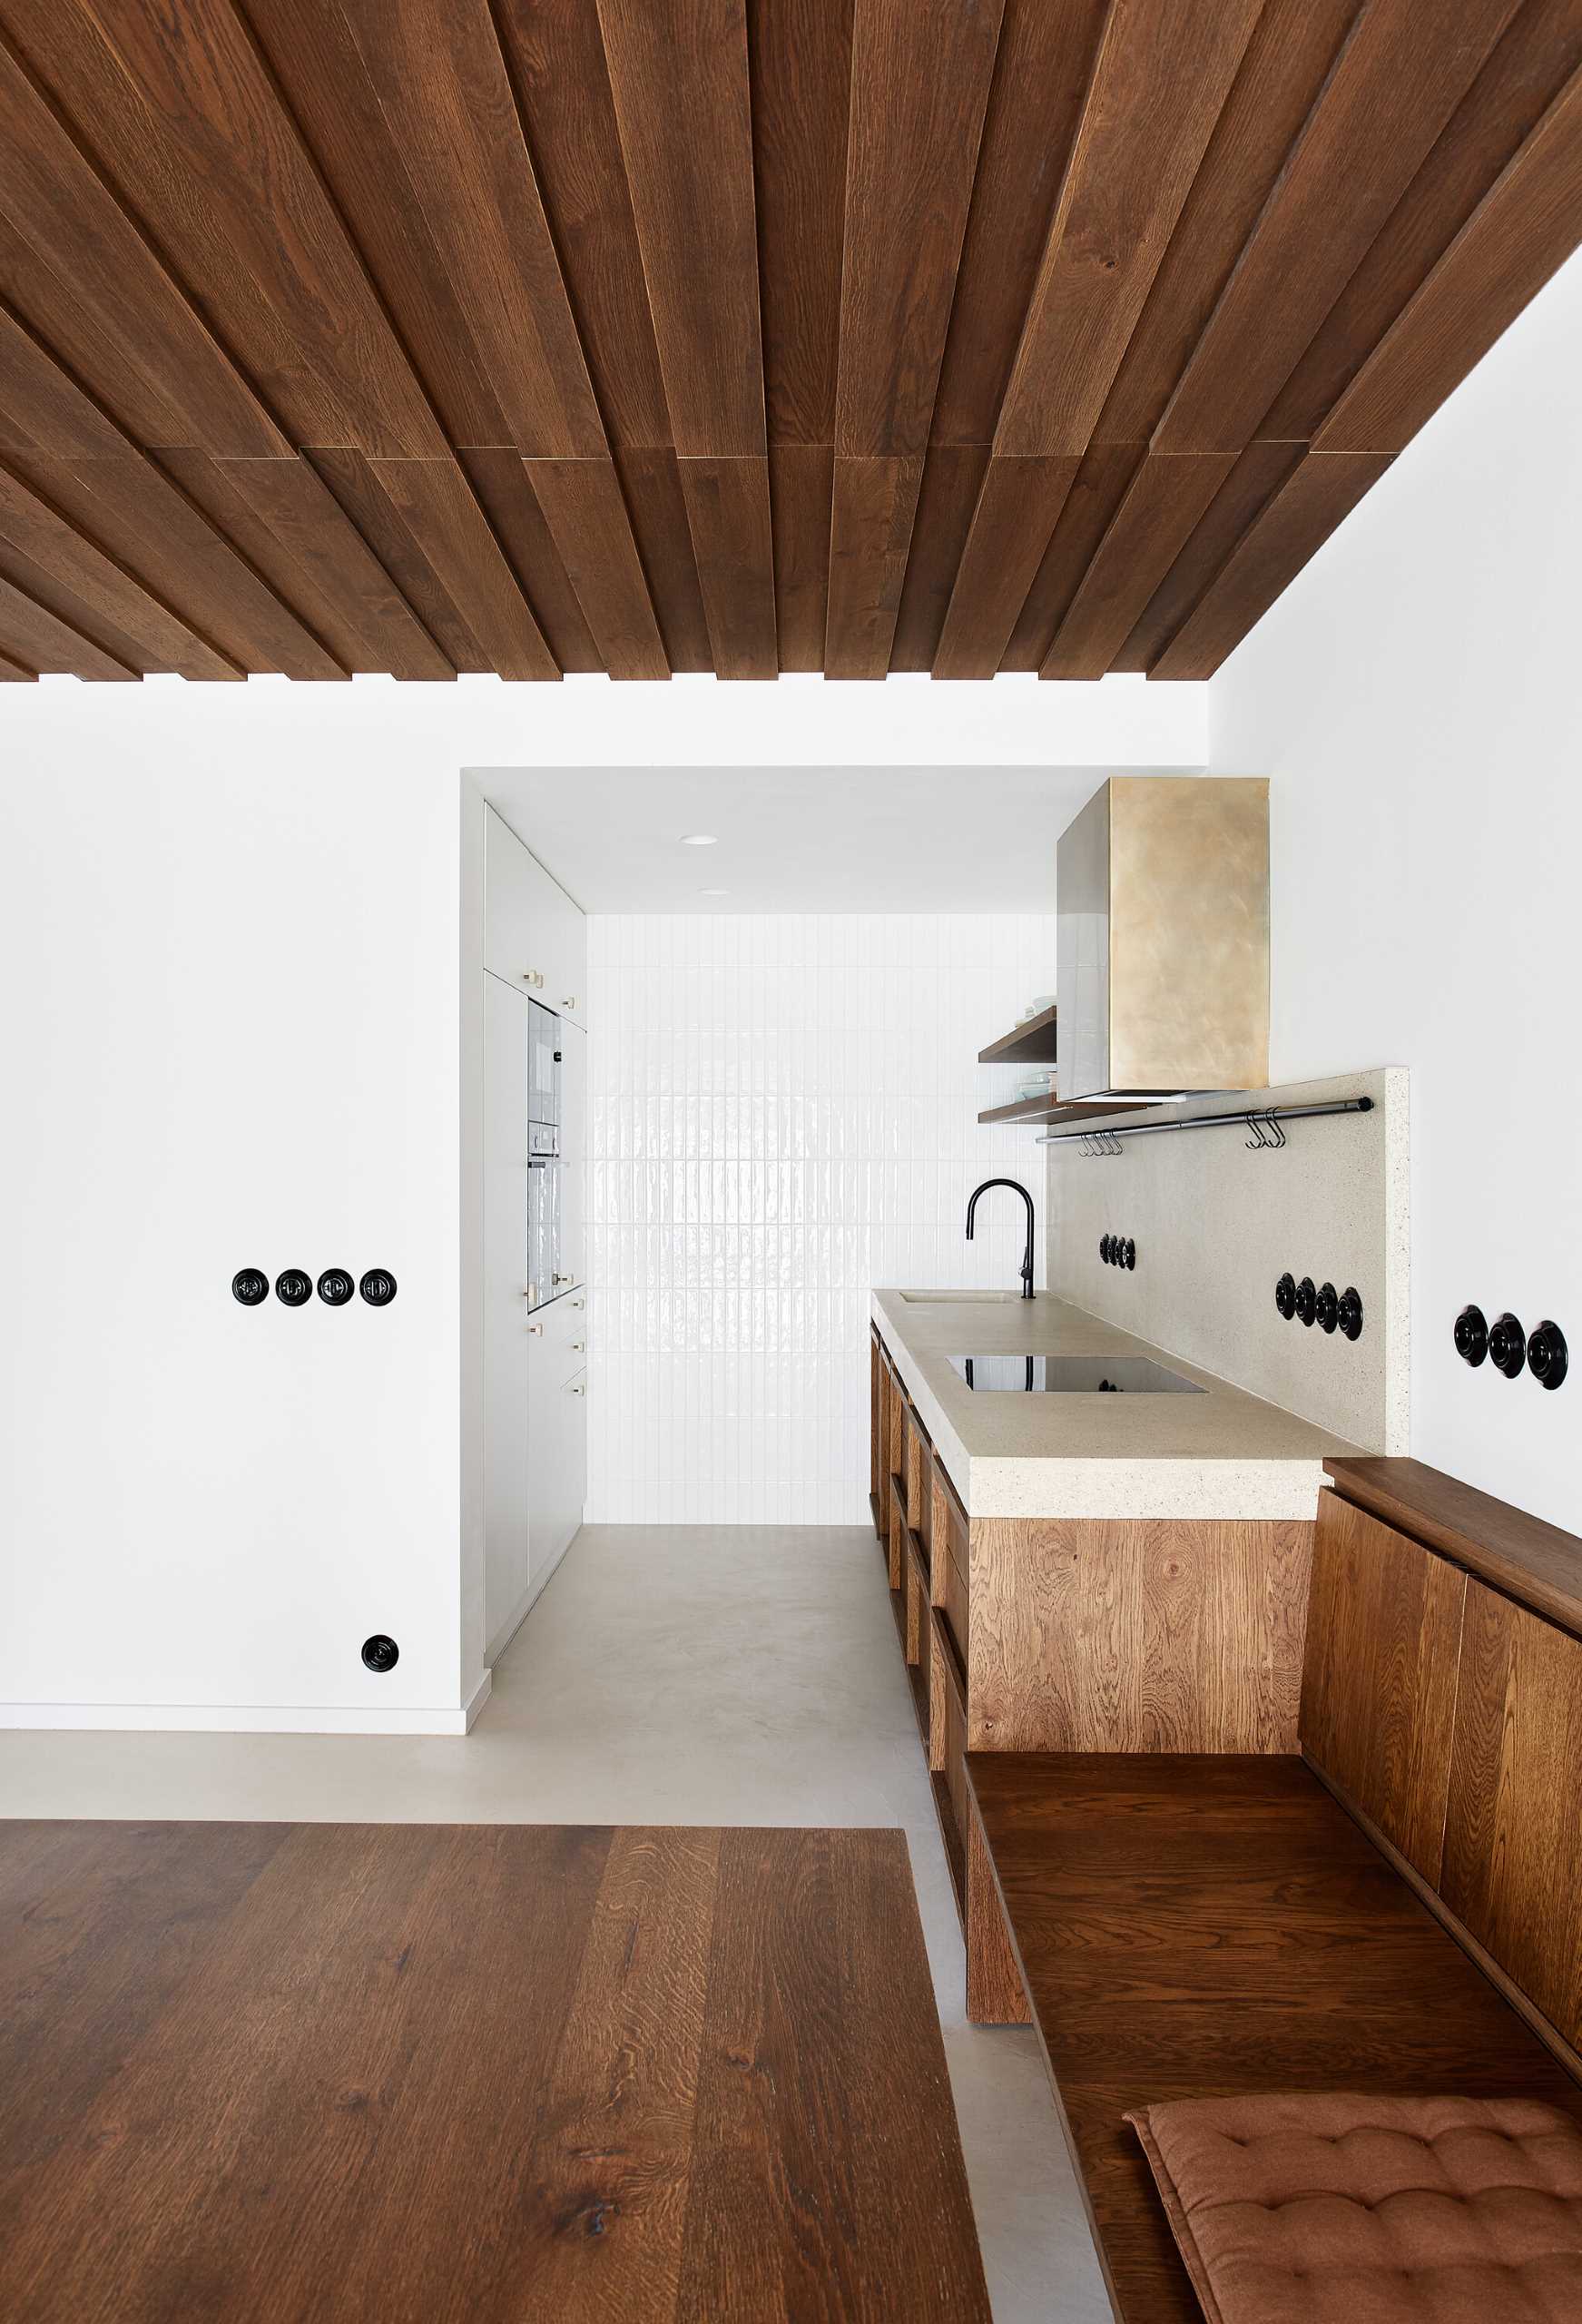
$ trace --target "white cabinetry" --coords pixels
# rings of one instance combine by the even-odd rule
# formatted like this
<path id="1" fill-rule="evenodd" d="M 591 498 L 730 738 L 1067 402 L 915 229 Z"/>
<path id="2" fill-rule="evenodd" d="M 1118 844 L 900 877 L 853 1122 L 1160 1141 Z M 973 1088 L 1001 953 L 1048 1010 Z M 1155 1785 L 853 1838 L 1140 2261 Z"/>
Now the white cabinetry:
<path id="1" fill-rule="evenodd" d="M 584 915 L 492 808 L 486 810 L 484 967 L 484 1150 L 485 1651 L 491 1659 L 504 1648 L 580 1527 L 586 1486 L 586 1311 L 585 1245 L 586 946 Z M 529 1019 L 531 1000 L 556 1012 L 561 1065 L 561 1296 L 536 1309 L 528 1306 L 527 1157 Z"/>
<path id="2" fill-rule="evenodd" d="M 485 966 L 494 974 L 547 1008 L 585 1027 L 586 939 L 585 916 L 492 807 L 486 810 Z"/>

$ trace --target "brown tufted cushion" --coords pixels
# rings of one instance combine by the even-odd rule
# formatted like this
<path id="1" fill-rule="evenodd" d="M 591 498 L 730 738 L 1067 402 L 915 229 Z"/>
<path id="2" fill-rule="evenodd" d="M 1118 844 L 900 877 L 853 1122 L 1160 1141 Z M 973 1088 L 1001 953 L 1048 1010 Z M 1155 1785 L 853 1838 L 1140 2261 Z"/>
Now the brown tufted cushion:
<path id="1" fill-rule="evenodd" d="M 1183 2257 L 1210 2324 L 1577 2324 L 1582 2318 L 1582 2132 L 1554 2108 L 1524 2100 L 1374 2097 L 1340 2093 L 1179 2101 L 1129 2114 L 1146 2152 Z"/>

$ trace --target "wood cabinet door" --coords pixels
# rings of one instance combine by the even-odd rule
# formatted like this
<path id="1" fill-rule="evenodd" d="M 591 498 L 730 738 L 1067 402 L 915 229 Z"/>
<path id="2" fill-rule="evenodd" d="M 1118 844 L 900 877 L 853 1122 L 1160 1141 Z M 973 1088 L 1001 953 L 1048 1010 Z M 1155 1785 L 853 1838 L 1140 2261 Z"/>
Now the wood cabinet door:
<path id="1" fill-rule="evenodd" d="M 1474 1581 L 1468 1581 L 1440 1894 L 1474 1937 L 1575 2048 L 1582 2043 L 1582 1641 Z"/>
<path id="2" fill-rule="evenodd" d="M 1303 1670 L 1300 1732 L 1305 1754 L 1372 1822 L 1430 1885 L 1438 1886 L 1442 1855 L 1467 1576 L 1445 1560 L 1326 1490 L 1320 1494 Z"/>

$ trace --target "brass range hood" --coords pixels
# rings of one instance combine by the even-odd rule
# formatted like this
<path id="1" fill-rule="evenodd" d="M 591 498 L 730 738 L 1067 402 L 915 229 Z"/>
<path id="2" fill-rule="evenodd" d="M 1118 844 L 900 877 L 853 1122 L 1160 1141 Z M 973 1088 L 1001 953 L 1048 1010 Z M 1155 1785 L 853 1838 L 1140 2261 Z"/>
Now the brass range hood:
<path id="1" fill-rule="evenodd" d="M 1057 842 L 1058 1095 L 1062 1103 L 1106 1096 L 1135 1098 L 1267 1088 L 1269 1023 L 1269 787 L 1267 778 L 1115 776 L 1105 782 Z"/>

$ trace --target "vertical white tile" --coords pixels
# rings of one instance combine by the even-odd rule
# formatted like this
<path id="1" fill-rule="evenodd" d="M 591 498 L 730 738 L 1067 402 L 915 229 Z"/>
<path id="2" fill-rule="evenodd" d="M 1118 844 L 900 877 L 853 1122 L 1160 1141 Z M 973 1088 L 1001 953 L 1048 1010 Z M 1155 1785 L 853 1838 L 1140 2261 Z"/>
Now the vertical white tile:
<path id="1" fill-rule="evenodd" d="M 985 1176 L 1017 1177 L 1042 1200 L 1043 1154 L 1030 1131 L 980 1128 L 977 1111 L 1010 1096 L 1015 1074 L 977 1066 L 977 1052 L 1054 982 L 1054 916 L 904 915 L 630 916 L 590 919 L 590 1521 L 625 1522 L 859 1522 L 867 1511 L 867 1298 L 873 1285 L 1015 1285 L 1022 1248 L 1019 1206 L 1004 1196 L 986 1203 L 973 1245 L 962 1236 L 967 1194 Z"/>

